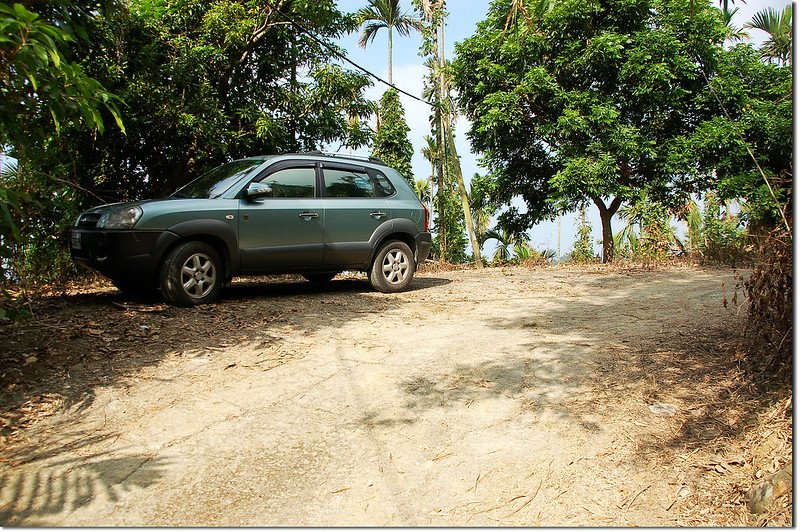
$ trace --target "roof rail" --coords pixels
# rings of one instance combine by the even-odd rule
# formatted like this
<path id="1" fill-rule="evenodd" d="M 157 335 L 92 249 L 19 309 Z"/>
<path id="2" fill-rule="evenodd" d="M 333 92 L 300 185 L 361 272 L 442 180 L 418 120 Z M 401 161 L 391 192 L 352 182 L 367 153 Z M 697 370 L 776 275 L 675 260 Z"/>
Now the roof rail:
<path id="1" fill-rule="evenodd" d="M 331 157 L 366 161 L 368 162 L 387 166 L 385 162 L 378 157 L 349 154 L 345 154 L 333 152 L 327 152 L 319 150 L 315 150 L 313 151 L 302 152 L 303 155 L 310 155 Z"/>

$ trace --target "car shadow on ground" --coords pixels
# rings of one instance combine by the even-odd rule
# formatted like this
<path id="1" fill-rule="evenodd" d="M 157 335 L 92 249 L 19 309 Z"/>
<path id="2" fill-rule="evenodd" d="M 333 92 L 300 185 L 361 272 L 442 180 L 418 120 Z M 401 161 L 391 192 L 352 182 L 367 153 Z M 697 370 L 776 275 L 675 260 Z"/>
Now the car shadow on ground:
<path id="1" fill-rule="evenodd" d="M 325 313 L 325 326 L 340 327 L 359 315 L 362 309 L 390 310 L 405 303 L 403 297 L 375 292 L 366 279 L 345 278 L 318 285 L 300 279 L 267 279 L 237 282 L 222 292 L 220 300 L 215 304 L 186 308 L 173 307 L 164 303 L 156 293 L 124 294 L 114 289 L 106 289 L 70 296 L 42 298 L 33 305 L 34 319 L 1 327 L 0 332 L 6 336 L 6 351 L 0 354 L 0 437 L 8 437 L 25 415 L 26 406 L 33 408 L 28 402 L 47 402 L 51 410 L 62 407 L 81 409 L 92 405 L 95 386 L 109 386 L 144 367 L 156 364 L 171 351 L 199 349 L 242 340 L 243 335 L 256 342 L 259 338 L 267 322 L 272 329 L 299 324 L 307 327 L 322 303 L 336 311 Z M 451 283 L 449 279 L 440 276 L 414 278 L 410 292 L 431 289 Z"/>
<path id="2" fill-rule="evenodd" d="M 235 282 L 221 292 L 221 300 L 231 302 L 285 296 L 295 296 L 307 294 L 371 294 L 381 298 L 381 293 L 376 292 L 365 276 L 358 276 L 341 278 L 337 277 L 327 283 L 311 283 L 298 276 L 279 276 L 278 278 L 268 277 L 257 279 L 246 278 Z M 446 285 L 452 280 L 442 277 L 427 277 L 415 277 L 404 293 L 419 291 Z"/>

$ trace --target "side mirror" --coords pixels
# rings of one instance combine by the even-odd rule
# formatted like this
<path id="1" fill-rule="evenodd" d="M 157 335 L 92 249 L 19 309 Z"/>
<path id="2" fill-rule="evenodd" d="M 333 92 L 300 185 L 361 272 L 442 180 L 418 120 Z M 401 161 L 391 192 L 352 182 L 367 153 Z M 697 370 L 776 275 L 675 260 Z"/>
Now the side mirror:
<path id="1" fill-rule="evenodd" d="M 249 199 L 255 199 L 263 197 L 271 197 L 273 192 L 271 186 L 263 183 L 253 182 L 247 187 L 245 196 Z"/>

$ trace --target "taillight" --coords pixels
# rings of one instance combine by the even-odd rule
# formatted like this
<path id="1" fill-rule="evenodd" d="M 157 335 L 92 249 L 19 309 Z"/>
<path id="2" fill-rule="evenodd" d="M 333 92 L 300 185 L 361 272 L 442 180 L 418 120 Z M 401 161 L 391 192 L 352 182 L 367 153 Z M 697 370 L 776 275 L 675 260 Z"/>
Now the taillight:
<path id="1" fill-rule="evenodd" d="M 429 232 L 429 220 L 430 214 L 428 209 L 424 203 L 422 203 L 422 206 L 424 210 L 424 232 Z"/>

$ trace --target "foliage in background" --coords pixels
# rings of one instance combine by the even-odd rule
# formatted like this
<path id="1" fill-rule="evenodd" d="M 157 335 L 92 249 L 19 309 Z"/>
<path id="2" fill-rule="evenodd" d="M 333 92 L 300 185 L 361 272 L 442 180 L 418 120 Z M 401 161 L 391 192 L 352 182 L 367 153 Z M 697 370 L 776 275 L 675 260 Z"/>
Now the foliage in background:
<path id="1" fill-rule="evenodd" d="M 704 205 L 700 230 L 700 239 L 694 249 L 701 253 L 704 261 L 730 264 L 735 265 L 737 260 L 745 253 L 745 247 L 747 243 L 747 233 L 740 216 L 731 215 L 727 206 L 723 206 L 715 193 L 710 192 L 704 196 Z"/>
<path id="2" fill-rule="evenodd" d="M 67 45 L 75 40 L 66 30 L 50 23 L 18 3 L 11 5 L 0 3 L 0 100 L 0 144 L 13 146 L 21 157 L 25 157 L 27 151 L 39 149 L 37 145 L 29 145 L 26 141 L 32 137 L 60 130 L 62 123 L 72 121 L 82 122 L 82 126 L 103 133 L 105 125 L 101 112 L 105 110 L 112 116 L 120 130 L 124 131 L 118 106 L 118 98 L 111 93 L 97 80 L 88 75 L 79 63 L 71 60 L 67 53 Z M 44 120 L 44 125 L 30 119 L 37 117 Z M 39 126 L 33 131 L 28 130 L 32 126 Z"/>
<path id="3" fill-rule="evenodd" d="M 745 24 L 745 28 L 757 29 L 767 33 L 768 37 L 760 49 L 762 57 L 770 61 L 774 60 L 783 65 L 791 64 L 792 46 L 792 5 L 788 4 L 781 12 L 770 7 L 756 13 L 750 22 Z"/>
<path id="4" fill-rule="evenodd" d="M 431 174 L 428 180 L 431 186 L 431 231 L 433 235 L 432 258 L 457 264 L 467 262 L 468 257 L 465 251 L 467 243 L 465 223 L 455 181 L 452 167 L 448 168 L 441 162 L 440 153 L 435 138 L 431 136 L 425 136 L 426 143 L 421 150 L 422 154 L 431 164 Z"/>
<path id="5" fill-rule="evenodd" d="M 614 236 L 615 250 L 615 257 L 623 257 L 635 260 L 651 261 L 664 259 L 671 256 L 671 252 L 678 244 L 674 229 L 670 223 L 670 214 L 664 205 L 653 200 L 644 189 L 637 200 L 619 210 L 620 217 L 626 221 L 626 226 Z"/>
<path id="6" fill-rule="evenodd" d="M 389 89 L 382 95 L 378 108 L 378 125 L 372 150 L 372 154 L 381 159 L 388 165 L 397 170 L 406 180 L 409 184 L 414 185 L 413 172 L 411 162 L 414 151 L 408 136 L 410 129 L 406 122 L 403 108 L 397 90 Z"/>
<path id="7" fill-rule="evenodd" d="M 697 3 L 690 18 L 688 0 L 612 0 L 606 1 L 564 0 L 539 11 L 528 9 L 526 21 L 507 32 L 508 1 L 494 1 L 487 19 L 479 24 L 475 35 L 458 44 L 454 69 L 459 101 L 473 123 L 469 135 L 474 150 L 485 153 L 485 160 L 498 184 L 498 193 L 505 204 L 518 195 L 526 202 L 526 214 L 510 208 L 504 215 L 507 226 L 516 225 L 524 229 L 541 220 L 592 201 L 598 208 L 603 229 L 604 261 L 613 255 L 610 219 L 624 202 L 634 201 L 645 187 L 661 201 L 681 202 L 687 191 L 676 186 L 690 167 L 668 165 L 676 150 L 688 158 L 691 153 L 682 141 L 690 136 L 699 122 L 709 114 L 701 95 L 707 91 L 702 71 L 713 72 L 727 32 L 718 9 Z"/>
<path id="8" fill-rule="evenodd" d="M 440 222 L 437 233 L 438 245 L 434 241 L 434 250 L 438 248 L 440 257 L 447 257 L 449 253 L 449 240 L 458 241 L 462 235 L 450 234 L 451 230 L 457 228 L 448 226 L 450 216 L 446 213 L 450 199 L 450 183 L 454 183 L 456 192 L 462 211 L 462 218 L 455 223 L 462 226 L 461 232 L 466 231 L 472 251 L 471 257 L 464 256 L 464 260 L 472 261 L 479 269 L 483 267 L 480 244 L 474 230 L 469 196 L 466 187 L 455 140 L 454 123 L 458 115 L 451 93 L 452 75 L 450 63 L 445 59 L 444 31 L 447 14 L 445 7 L 445 0 L 417 0 L 413 3 L 420 13 L 425 23 L 420 53 L 424 58 L 428 73 L 425 80 L 424 95 L 427 100 L 433 102 L 433 111 L 430 118 L 436 149 L 434 164 L 437 175 L 437 209 Z M 461 256 L 463 247 L 455 251 Z"/>
<path id="9" fill-rule="evenodd" d="M 493 190 L 495 182 L 487 176 L 476 173 L 472 177 L 469 195 L 470 206 L 473 219 L 473 226 L 481 249 L 488 238 L 492 218 L 500 208 L 493 200 L 494 195 Z"/>
<path id="10" fill-rule="evenodd" d="M 514 250 L 516 249 L 521 250 L 527 245 L 527 241 L 525 237 L 514 233 L 503 227 L 501 226 L 489 230 L 486 234 L 486 240 L 495 240 L 495 246 L 492 255 L 492 265 L 499 265 L 509 263 L 515 255 Z"/>
<path id="11" fill-rule="evenodd" d="M 762 62 L 759 53 L 749 45 L 737 45 L 721 55 L 716 74 L 709 82 L 711 91 L 700 96 L 717 116 L 703 121 L 692 136 L 686 140 L 686 150 L 692 150 L 684 160 L 673 159 L 672 164 L 679 166 L 698 163 L 700 171 L 712 174 L 710 183 L 722 201 L 736 200 L 746 204 L 746 220 L 751 234 L 769 231 L 782 222 L 782 216 L 792 217 L 791 174 L 793 146 L 792 117 L 792 69 Z M 687 180 L 695 179 L 693 175 L 686 173 Z M 758 162 L 759 167 L 754 163 L 751 152 Z M 766 181 L 760 170 L 766 175 Z"/>
<path id="12" fill-rule="evenodd" d="M 452 159 L 449 159 L 444 168 L 443 174 L 445 178 L 442 186 L 437 186 L 435 197 L 437 204 L 437 210 L 433 225 L 434 239 L 433 246 L 434 256 L 451 263 L 464 263 L 470 261 L 466 251 L 468 245 L 469 245 L 464 215 L 457 184 L 453 178 L 455 174 Z M 446 246 L 443 254 L 441 251 L 441 245 L 442 241 L 440 228 L 444 228 L 446 236 Z"/>
<path id="13" fill-rule="evenodd" d="M 25 186 L 21 177 L 37 171 L 36 164 L 42 156 L 47 144 L 59 140 L 58 133 L 63 128 L 87 130 L 94 136 L 105 131 L 104 112 L 113 119 L 120 131 L 124 133 L 117 97 L 110 92 L 96 79 L 86 74 L 84 68 L 69 56 L 69 44 L 76 41 L 74 36 L 82 28 L 78 23 L 82 5 L 73 6 L 72 15 L 59 19 L 57 27 L 18 3 L 11 5 L 0 3 L 0 148 L 4 150 L 10 147 L 19 164 L 13 171 L 0 167 L 0 198 L 3 202 L 0 217 L 0 244 L 5 260 L 11 260 L 23 239 L 22 223 L 29 223 L 36 207 L 48 213 L 61 206 L 49 191 L 40 191 L 42 181 L 35 181 L 32 186 Z M 29 238 L 42 236 L 45 240 L 50 233 L 25 235 Z"/>
<path id="14" fill-rule="evenodd" d="M 580 216 L 578 220 L 576 238 L 569 256 L 570 261 L 580 263 L 596 261 L 592 239 L 592 228 L 586 217 L 586 208 L 582 206 L 580 209 Z"/>
<path id="15" fill-rule="evenodd" d="M 333 1 L 280 0 L 163 2 L 159 0 L 103 1 L 44 0 L 34 4 L 67 37 L 57 39 L 52 31 L 47 35 L 60 53 L 10 54 L 15 41 L 0 42 L 0 87 L 3 91 L 0 132 L 12 155 L 20 160 L 21 173 L 5 185 L 30 196 L 30 201 L 46 208 L 25 207 L 26 217 L 13 220 L 35 232 L 36 238 L 17 246 L 16 272 L 57 278 L 62 265 L 69 268 L 65 230 L 84 207 L 105 202 L 161 196 L 226 160 L 255 154 L 310 150 L 335 141 L 354 148 L 368 144 L 373 135 L 367 121 L 375 106 L 362 96 L 370 79 L 332 64 L 333 53 L 291 25 L 286 15 L 324 39 L 333 39 L 355 28 L 355 19 L 338 11 Z M 72 113 L 51 113 L 42 95 L 16 111 L 8 104 L 19 85 L 29 92 L 33 85 L 28 76 L 14 86 L 8 74 L 25 72 L 12 62 L 30 56 L 38 61 L 34 74 L 40 91 L 57 91 L 60 81 L 67 80 L 65 96 L 51 100 Z M 100 136 L 100 125 L 118 119 L 121 113 L 126 130 L 109 128 Z M 53 115 L 61 126 L 57 132 Z"/>
<path id="16" fill-rule="evenodd" d="M 9 148 L 18 161 L 13 167 L 0 167 L 0 321 L 24 317 L 28 313 L 20 307 L 19 292 L 10 290 L 9 285 L 28 280 L 60 280 L 73 265 L 66 254 L 65 242 L 57 237 L 74 218 L 76 190 L 50 178 L 42 172 L 57 172 L 65 167 L 63 161 L 54 160 L 42 165 L 50 146 L 61 141 L 60 133 L 68 129 L 81 131 L 96 138 L 104 133 L 109 120 L 116 125 L 118 135 L 125 132 L 119 107 L 119 99 L 87 71 L 70 52 L 79 39 L 85 38 L 84 24 L 90 3 L 41 2 L 36 4 L 50 14 L 62 16 L 50 22 L 21 4 L 0 3 L 0 150 L 5 151 Z"/>

